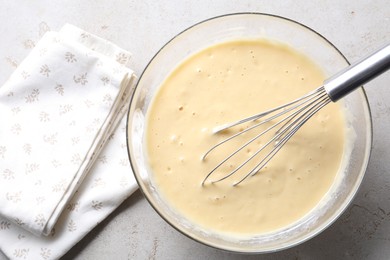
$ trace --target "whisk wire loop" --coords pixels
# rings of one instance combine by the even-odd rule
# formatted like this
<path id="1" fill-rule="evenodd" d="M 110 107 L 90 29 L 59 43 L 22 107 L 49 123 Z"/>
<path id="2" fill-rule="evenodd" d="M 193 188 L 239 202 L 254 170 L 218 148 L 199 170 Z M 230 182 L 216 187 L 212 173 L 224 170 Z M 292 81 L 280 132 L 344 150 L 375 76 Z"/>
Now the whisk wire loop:
<path id="1" fill-rule="evenodd" d="M 300 128 L 302 126 L 315 114 L 326 105 L 332 101 L 327 97 L 323 97 L 319 104 L 316 104 L 316 106 L 311 108 L 310 109 L 306 115 L 301 115 L 298 119 L 291 123 L 291 127 L 289 127 L 283 131 L 283 134 L 287 132 L 287 133 L 281 140 L 276 143 L 274 147 L 251 171 L 237 182 L 232 185 L 236 186 L 242 182 L 250 176 L 254 175 L 263 169 L 267 164 L 279 151 Z M 294 127 L 289 131 L 289 130 L 293 125 Z"/>
<path id="2" fill-rule="evenodd" d="M 243 119 L 238 122 L 231 123 L 219 128 L 215 133 L 220 132 L 228 128 L 242 124 L 249 121 L 254 121 L 272 113 L 277 112 L 276 114 L 265 119 L 260 122 L 233 135 L 216 144 L 203 155 L 202 160 L 203 160 L 214 150 L 221 145 L 240 135 L 286 114 L 289 114 L 276 123 L 272 125 L 242 145 L 225 158 L 210 171 L 202 181 L 203 186 L 210 176 L 229 160 L 243 149 L 265 134 L 283 123 L 268 142 L 261 146 L 258 150 L 242 163 L 233 170 L 219 179 L 211 181 L 212 184 L 226 179 L 234 174 L 247 164 L 272 143 L 275 143 L 274 148 L 264 156 L 256 166 L 240 180 L 232 185 L 235 186 L 242 182 L 248 177 L 260 171 L 268 162 L 303 124 L 322 107 L 321 102 L 327 101 L 325 105 L 331 101 L 323 87 L 320 87 L 300 98 L 271 110 Z"/>

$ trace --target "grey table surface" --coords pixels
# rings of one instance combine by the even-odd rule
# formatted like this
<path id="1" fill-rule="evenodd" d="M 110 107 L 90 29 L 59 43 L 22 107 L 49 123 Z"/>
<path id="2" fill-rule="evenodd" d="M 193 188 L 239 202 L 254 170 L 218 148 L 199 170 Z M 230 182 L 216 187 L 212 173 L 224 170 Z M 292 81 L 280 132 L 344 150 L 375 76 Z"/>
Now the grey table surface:
<path id="1" fill-rule="evenodd" d="M 307 25 L 322 34 L 337 46 L 351 62 L 364 54 L 390 42 L 390 3 L 386 0 L 364 0 L 346 1 L 330 0 L 314 1 L 216 0 L 180 1 L 120 0 L 114 1 L 92 0 L 70 0 L 66 1 L 50 0 L 20 0 L 16 1 L 0 0 L 0 33 L 2 39 L 0 43 L 0 83 L 2 85 L 18 64 L 29 52 L 27 39 L 38 40 L 45 29 L 49 28 L 57 30 L 65 23 L 71 23 L 116 43 L 134 54 L 132 67 L 139 76 L 147 63 L 165 42 L 188 26 L 208 18 L 219 15 L 238 12 L 262 12 L 285 16 Z M 332 226 L 316 237 L 298 246 L 276 253 L 261 255 L 240 255 L 213 249 L 195 242 L 179 233 L 160 218 L 148 204 L 139 191 L 134 194 L 66 254 L 62 259 L 260 259 L 390 259 L 390 137 L 390 71 L 365 86 L 371 107 L 374 135 L 371 158 L 365 178 L 361 187 L 353 202 L 346 211 Z M 0 251 L 0 260 L 7 259 Z"/>

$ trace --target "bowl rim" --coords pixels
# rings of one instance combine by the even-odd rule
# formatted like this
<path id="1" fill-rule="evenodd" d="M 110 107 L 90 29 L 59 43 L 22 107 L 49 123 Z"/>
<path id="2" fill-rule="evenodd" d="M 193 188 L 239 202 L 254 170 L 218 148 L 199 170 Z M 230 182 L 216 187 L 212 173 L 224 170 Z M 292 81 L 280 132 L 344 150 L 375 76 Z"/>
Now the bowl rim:
<path id="1" fill-rule="evenodd" d="M 126 117 L 126 144 L 128 157 L 132 171 L 138 185 L 139 189 L 148 202 L 160 217 L 173 228 L 192 240 L 209 247 L 228 252 L 251 254 L 260 254 L 276 252 L 294 247 L 303 243 L 315 237 L 321 233 L 334 223 L 346 210 L 351 204 L 359 190 L 367 170 L 371 155 L 373 140 L 373 129 L 372 114 L 368 98 L 363 85 L 356 90 L 360 91 L 365 102 L 368 115 L 367 136 L 367 140 L 366 159 L 361 169 L 363 173 L 356 183 L 356 188 L 351 191 L 350 200 L 333 215 L 325 225 L 296 242 L 285 245 L 272 250 L 262 251 L 232 250 L 234 249 L 216 245 L 215 243 L 209 244 L 204 241 L 198 239 L 172 223 L 162 214 L 142 188 L 143 185 L 137 176 L 135 167 L 132 161 L 129 146 L 129 123 L 131 108 L 138 85 L 151 64 L 154 60 L 165 48 L 168 45 L 177 38 L 191 29 L 207 22 L 227 17 L 247 15 L 254 16 L 264 16 L 283 20 L 301 27 L 315 34 L 333 48 L 345 61 L 348 65 L 352 65 L 342 52 L 330 41 L 324 36 L 310 27 L 293 19 L 278 15 L 269 13 L 257 12 L 237 12 L 233 13 L 228 13 L 207 18 L 199 22 L 195 23 L 176 34 L 164 44 L 159 49 L 148 62 L 137 80 L 136 84 L 132 91 Z"/>

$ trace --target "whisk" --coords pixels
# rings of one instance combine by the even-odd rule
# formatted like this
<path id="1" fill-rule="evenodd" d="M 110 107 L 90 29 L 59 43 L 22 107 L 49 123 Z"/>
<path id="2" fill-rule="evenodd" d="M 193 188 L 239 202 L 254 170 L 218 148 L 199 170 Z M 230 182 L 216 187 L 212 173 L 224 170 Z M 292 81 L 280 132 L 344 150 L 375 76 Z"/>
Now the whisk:
<path id="1" fill-rule="evenodd" d="M 210 171 L 202 181 L 202 185 L 223 165 L 242 150 L 259 138 L 272 130 L 276 130 L 274 135 L 254 152 L 248 159 L 244 161 L 230 172 L 223 176 L 211 181 L 213 183 L 224 180 L 236 173 L 268 147 L 270 151 L 260 158 L 257 164 L 239 180 L 232 185 L 235 186 L 241 183 L 250 176 L 254 175 L 264 168 L 267 164 L 299 129 L 315 114 L 325 106 L 331 102 L 335 102 L 348 94 L 365 83 L 376 77 L 390 68 L 390 45 L 387 45 L 372 54 L 352 65 L 346 68 L 330 78 L 324 81 L 322 86 L 307 94 L 291 102 L 258 114 L 230 123 L 219 126 L 213 129 L 214 134 L 218 133 L 235 126 L 251 121 L 259 122 L 243 130 L 236 133 L 213 146 L 203 155 L 202 160 L 204 160 L 217 148 L 225 143 L 246 132 L 253 130 L 262 125 L 276 119 L 279 120 L 243 144 L 220 162 Z M 263 120 L 259 121 L 262 117 Z"/>

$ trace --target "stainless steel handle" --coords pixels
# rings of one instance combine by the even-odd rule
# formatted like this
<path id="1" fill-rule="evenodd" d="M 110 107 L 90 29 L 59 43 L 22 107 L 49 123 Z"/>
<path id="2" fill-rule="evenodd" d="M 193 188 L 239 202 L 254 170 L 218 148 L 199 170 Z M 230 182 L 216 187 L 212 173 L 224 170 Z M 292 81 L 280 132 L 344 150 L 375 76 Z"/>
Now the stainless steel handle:
<path id="1" fill-rule="evenodd" d="M 390 68 L 390 44 L 389 44 L 363 59 L 358 62 L 351 65 L 325 81 L 324 83 L 324 87 L 329 96 L 331 100 L 335 102 L 363 84 L 371 80 L 376 77 Z"/>

